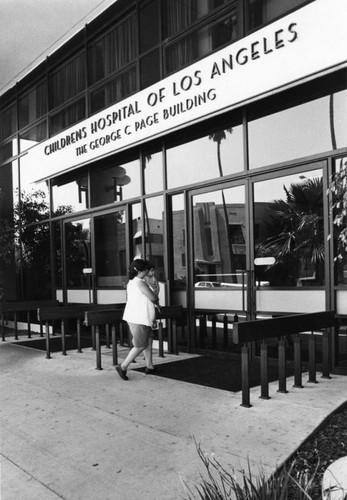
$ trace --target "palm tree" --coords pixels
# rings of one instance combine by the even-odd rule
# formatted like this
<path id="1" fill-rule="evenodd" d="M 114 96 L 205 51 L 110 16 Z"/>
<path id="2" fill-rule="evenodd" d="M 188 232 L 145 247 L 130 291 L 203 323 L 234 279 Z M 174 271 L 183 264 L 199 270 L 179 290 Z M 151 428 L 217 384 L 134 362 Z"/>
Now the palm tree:
<path id="1" fill-rule="evenodd" d="M 303 265 L 314 268 L 315 278 L 319 283 L 323 280 L 324 261 L 325 257 L 324 250 L 324 241 L 323 192 L 323 183 L 322 178 L 313 178 L 301 183 L 293 183 L 287 188 L 283 186 L 286 196 L 286 200 L 278 199 L 268 204 L 272 214 L 270 221 L 267 225 L 270 236 L 264 241 L 258 244 L 256 248 L 256 256 L 271 256 L 276 258 L 277 274 L 280 267 L 297 279 L 300 275 L 300 269 Z"/>
<path id="2" fill-rule="evenodd" d="M 222 141 L 226 139 L 226 132 L 232 134 L 233 130 L 231 127 L 226 129 L 222 129 L 215 132 L 213 134 L 209 135 L 209 139 L 216 143 L 217 143 L 217 159 L 220 178 L 224 176 L 222 165 L 221 154 L 221 145 Z M 236 271 L 233 267 L 232 250 L 232 242 L 230 237 L 229 224 L 229 220 L 225 198 L 224 191 L 223 189 L 221 190 L 223 209 L 224 215 L 227 235 L 230 260 L 230 267 L 231 271 Z"/>

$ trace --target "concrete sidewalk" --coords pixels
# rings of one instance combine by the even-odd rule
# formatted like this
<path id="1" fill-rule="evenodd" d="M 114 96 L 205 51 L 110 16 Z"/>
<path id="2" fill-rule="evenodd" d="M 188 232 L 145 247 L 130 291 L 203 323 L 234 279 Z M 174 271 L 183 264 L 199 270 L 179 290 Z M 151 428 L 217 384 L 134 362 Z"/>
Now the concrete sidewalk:
<path id="1" fill-rule="evenodd" d="M 277 382 L 270 385 L 270 400 L 259 400 L 259 387 L 251 390 L 251 408 L 241 408 L 241 394 L 229 392 L 130 371 L 128 381 L 122 381 L 115 371 L 109 350 L 103 348 L 103 371 L 95 370 L 95 352 L 86 348 L 83 353 L 68 351 L 67 357 L 54 352 L 51 359 L 46 359 L 44 352 L 12 344 L 8 341 L 0 343 L 1 393 L 1 500 L 175 500 L 185 498 L 184 481 L 192 486 L 203 470 L 196 450 L 195 441 L 199 443 L 206 454 L 214 453 L 225 467 L 238 470 L 248 467 L 248 460 L 254 473 L 258 473 L 260 465 L 268 474 L 276 469 L 330 413 L 347 399 L 347 377 L 333 375 L 331 380 L 318 378 L 319 384 L 305 384 L 303 389 L 292 388 L 293 382 L 288 378 L 288 394 L 277 393 Z M 187 354 L 157 358 L 155 353 L 155 362 L 160 363 L 191 356 Z M 140 361 L 134 367 L 142 366 Z"/>

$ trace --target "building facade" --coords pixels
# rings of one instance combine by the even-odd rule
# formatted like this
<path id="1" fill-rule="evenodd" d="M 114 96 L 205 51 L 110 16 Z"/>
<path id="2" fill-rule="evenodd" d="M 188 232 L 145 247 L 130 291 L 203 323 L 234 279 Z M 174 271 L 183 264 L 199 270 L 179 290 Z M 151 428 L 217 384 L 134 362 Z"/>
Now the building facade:
<path id="1" fill-rule="evenodd" d="M 63 302 L 124 303 L 128 263 L 139 254 L 154 261 L 162 287 L 161 303 L 184 305 L 193 319 L 195 309 L 226 310 L 251 318 L 283 314 L 332 310 L 342 316 L 347 314 L 347 260 L 345 250 L 336 245 L 339 228 L 333 225 L 332 196 L 327 194 L 331 176 L 347 167 L 347 117 L 345 1 L 341 0 L 185 0 L 118 0 L 1 95 L 0 163 L 1 291 L 4 300 L 56 298 Z M 344 331 L 334 339 L 333 366 L 342 368 L 347 363 L 343 355 Z M 196 341 L 192 327 L 188 347 L 194 350 Z"/>

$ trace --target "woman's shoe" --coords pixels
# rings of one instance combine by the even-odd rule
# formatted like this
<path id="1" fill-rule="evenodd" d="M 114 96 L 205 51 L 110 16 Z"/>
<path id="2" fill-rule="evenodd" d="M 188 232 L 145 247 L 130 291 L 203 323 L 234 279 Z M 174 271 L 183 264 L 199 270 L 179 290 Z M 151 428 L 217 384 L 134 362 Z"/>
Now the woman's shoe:
<path id="1" fill-rule="evenodd" d="M 123 371 L 120 364 L 118 365 L 116 365 L 115 368 L 120 377 L 124 380 L 129 380 L 126 374 L 126 372 L 124 369 Z"/>
<path id="2" fill-rule="evenodd" d="M 158 368 L 154 367 L 152 368 L 146 368 L 145 370 L 145 374 L 154 374 L 160 372 L 160 370 Z"/>

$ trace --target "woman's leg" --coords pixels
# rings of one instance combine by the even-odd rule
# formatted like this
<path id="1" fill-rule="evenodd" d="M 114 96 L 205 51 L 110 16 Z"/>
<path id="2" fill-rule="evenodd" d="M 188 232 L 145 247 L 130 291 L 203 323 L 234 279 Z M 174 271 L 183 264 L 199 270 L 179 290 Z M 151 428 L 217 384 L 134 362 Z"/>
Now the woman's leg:
<path id="1" fill-rule="evenodd" d="M 146 367 L 150 369 L 152 369 L 154 368 L 153 363 L 153 354 L 152 350 L 153 340 L 152 336 L 150 336 L 148 341 L 148 345 L 146 349 L 144 349 L 144 354 L 146 362 Z"/>
<path id="2" fill-rule="evenodd" d="M 122 370 L 125 371 L 126 371 L 128 367 L 133 361 L 145 348 L 141 347 L 133 347 L 129 352 L 127 356 L 124 361 L 120 364 Z"/>

